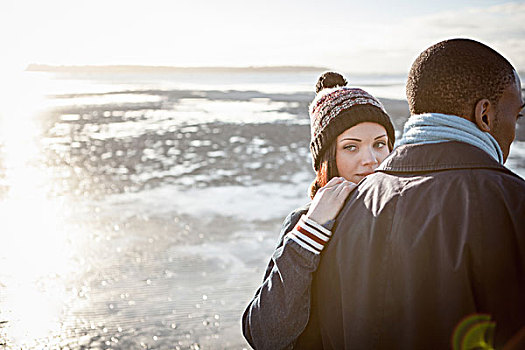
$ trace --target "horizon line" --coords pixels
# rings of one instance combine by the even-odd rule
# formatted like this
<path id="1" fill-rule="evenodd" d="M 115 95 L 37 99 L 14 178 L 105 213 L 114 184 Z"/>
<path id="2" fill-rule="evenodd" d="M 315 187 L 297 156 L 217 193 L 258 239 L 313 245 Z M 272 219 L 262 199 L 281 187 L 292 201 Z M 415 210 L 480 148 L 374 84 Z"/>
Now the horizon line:
<path id="1" fill-rule="evenodd" d="M 236 71 L 238 72 L 249 71 L 269 72 L 274 71 L 280 72 L 292 71 L 315 72 L 321 73 L 328 71 L 332 71 L 355 75 L 406 75 L 406 73 L 396 72 L 349 72 L 345 70 L 328 68 L 329 67 L 302 65 L 272 65 L 228 66 L 180 66 L 158 65 L 122 64 L 95 64 L 73 65 L 59 65 L 32 63 L 27 65 L 24 71 L 37 72 L 53 72 L 76 73 L 96 72 L 97 73 L 111 72 L 115 73 L 136 72 L 173 71 L 205 71 L 211 72 Z"/>

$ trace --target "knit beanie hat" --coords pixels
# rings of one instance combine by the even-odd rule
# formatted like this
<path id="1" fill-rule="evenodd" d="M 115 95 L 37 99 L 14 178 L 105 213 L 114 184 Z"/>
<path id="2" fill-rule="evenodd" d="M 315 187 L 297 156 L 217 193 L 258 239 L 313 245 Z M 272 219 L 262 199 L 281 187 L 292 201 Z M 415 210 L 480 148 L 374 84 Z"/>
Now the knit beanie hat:
<path id="1" fill-rule="evenodd" d="M 335 72 L 326 72 L 320 76 L 316 85 L 316 96 L 310 105 L 309 111 L 311 122 L 311 139 L 310 148 L 313 159 L 314 170 L 319 170 L 321 156 L 342 132 L 362 122 L 373 122 L 382 125 L 386 130 L 389 141 L 394 143 L 395 135 L 392 123 L 382 104 L 375 98 L 362 89 L 346 87 L 347 81 L 343 76 Z"/>

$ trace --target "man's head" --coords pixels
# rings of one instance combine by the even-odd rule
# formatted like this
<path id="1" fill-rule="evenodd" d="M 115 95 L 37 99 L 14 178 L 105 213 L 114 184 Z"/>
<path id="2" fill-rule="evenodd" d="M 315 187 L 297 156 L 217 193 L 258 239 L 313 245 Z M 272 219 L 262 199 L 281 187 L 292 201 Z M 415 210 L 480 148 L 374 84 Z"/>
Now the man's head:
<path id="1" fill-rule="evenodd" d="M 406 92 L 411 114 L 434 113 L 440 113 L 456 115 L 467 119 L 477 124 L 480 129 L 490 133 L 499 144 L 506 159 L 515 134 L 515 127 L 518 116 L 523 106 L 520 82 L 518 75 L 510 63 L 501 55 L 486 45 L 470 39 L 453 39 L 440 42 L 430 47 L 420 54 L 413 64 L 408 77 Z"/>

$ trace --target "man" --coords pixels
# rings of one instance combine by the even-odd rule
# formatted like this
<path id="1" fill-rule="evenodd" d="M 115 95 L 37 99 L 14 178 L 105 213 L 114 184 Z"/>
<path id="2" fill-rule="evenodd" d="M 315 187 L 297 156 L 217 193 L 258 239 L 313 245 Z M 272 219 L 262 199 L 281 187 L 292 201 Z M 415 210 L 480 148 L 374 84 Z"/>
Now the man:
<path id="1" fill-rule="evenodd" d="M 411 115 L 399 145 L 375 173 L 361 182 L 339 215 L 333 237 L 323 253 L 313 288 L 313 310 L 309 325 L 299 340 L 298 347 L 323 347 L 329 349 L 448 349 L 453 344 L 471 340 L 475 324 L 468 324 L 473 316 L 482 314 L 481 329 L 479 341 L 490 342 L 490 329 L 495 330 L 494 346 L 500 347 L 525 326 L 525 181 L 502 165 L 508 156 L 510 145 L 514 139 L 516 123 L 523 107 L 520 80 L 512 65 L 494 50 L 474 40 L 456 39 L 441 42 L 425 50 L 414 62 L 407 83 L 407 94 Z M 321 343 L 311 342 L 316 336 Z"/>

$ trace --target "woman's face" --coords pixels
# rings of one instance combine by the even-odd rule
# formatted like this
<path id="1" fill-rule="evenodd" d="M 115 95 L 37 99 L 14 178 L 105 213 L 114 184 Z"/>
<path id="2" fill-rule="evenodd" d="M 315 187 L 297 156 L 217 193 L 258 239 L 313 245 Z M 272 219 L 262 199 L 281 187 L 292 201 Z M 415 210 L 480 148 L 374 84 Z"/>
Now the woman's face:
<path id="1" fill-rule="evenodd" d="M 371 122 L 363 122 L 346 130 L 337 137 L 336 156 L 336 163 L 339 175 L 352 182 L 357 183 L 365 177 L 373 172 L 378 166 L 389 154 L 387 133 L 385 128 L 379 124 Z"/>

